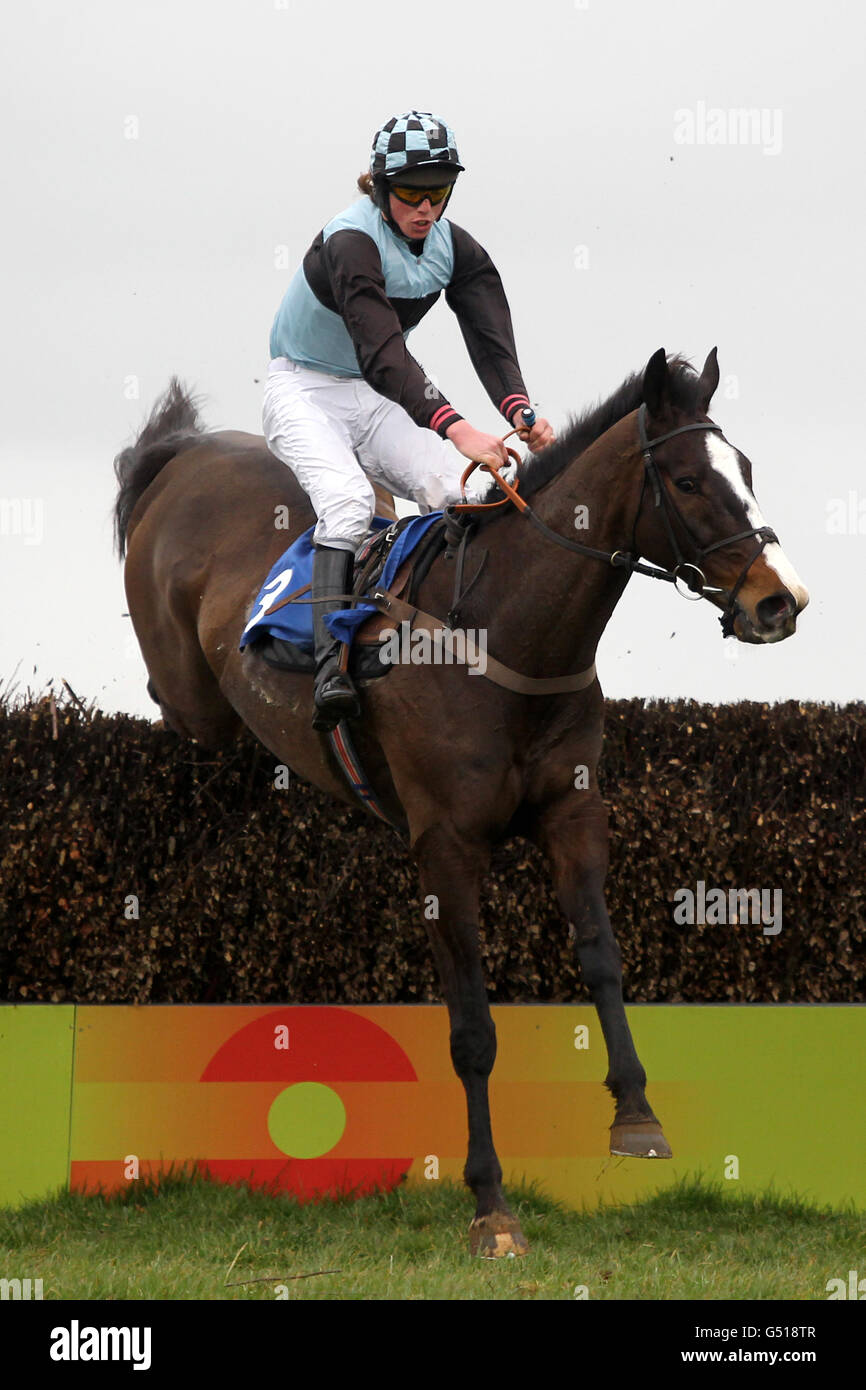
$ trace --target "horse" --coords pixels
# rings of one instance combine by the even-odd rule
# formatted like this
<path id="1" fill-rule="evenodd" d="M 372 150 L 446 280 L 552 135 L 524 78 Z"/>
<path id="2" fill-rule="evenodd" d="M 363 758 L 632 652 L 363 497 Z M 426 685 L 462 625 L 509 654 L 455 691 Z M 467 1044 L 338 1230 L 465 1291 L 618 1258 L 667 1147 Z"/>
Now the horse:
<path id="1" fill-rule="evenodd" d="M 369 781 L 392 822 L 405 828 L 418 873 L 424 919 L 449 1015 L 451 1059 L 466 1094 L 469 1139 L 463 1179 L 475 1197 L 469 1250 L 484 1258 L 523 1254 L 529 1246 L 505 1195 L 491 1128 L 487 1088 L 497 1041 L 485 989 L 478 942 L 479 884 L 495 844 L 515 834 L 538 844 L 547 858 L 557 899 L 603 1031 L 608 1057 L 606 1084 L 614 1102 L 609 1151 L 635 1157 L 671 1157 L 671 1150 L 646 1094 L 647 1078 L 632 1041 L 623 1003 L 621 958 L 604 901 L 609 826 L 596 775 L 602 746 L 604 699 L 594 667 L 597 644 L 633 572 L 675 582 L 685 597 L 702 598 L 721 611 L 723 633 L 745 643 L 773 643 L 791 636 L 809 596 L 757 507 L 750 461 L 707 415 L 720 375 L 715 347 L 698 373 L 685 358 L 659 350 L 606 399 L 570 420 L 560 438 L 519 467 L 516 488 L 497 472 L 484 499 L 501 505 L 472 511 L 475 526 L 463 557 L 473 580 L 456 596 L 463 624 L 485 634 L 488 652 L 532 690 L 508 688 L 460 663 L 394 664 L 386 676 L 361 685 L 362 713 L 351 730 Z M 290 542 L 316 521 L 309 500 L 261 437 L 238 431 L 206 432 L 191 397 L 174 377 L 135 442 L 114 459 L 118 490 L 113 520 L 130 615 L 165 726 L 214 749 L 227 745 L 245 726 L 287 767 L 340 800 L 357 804 L 324 735 L 312 731 L 312 676 L 270 666 L 253 644 L 239 650 L 239 640 L 266 574 Z M 422 614 L 455 616 L 454 551 L 436 557 L 413 599 Z"/>

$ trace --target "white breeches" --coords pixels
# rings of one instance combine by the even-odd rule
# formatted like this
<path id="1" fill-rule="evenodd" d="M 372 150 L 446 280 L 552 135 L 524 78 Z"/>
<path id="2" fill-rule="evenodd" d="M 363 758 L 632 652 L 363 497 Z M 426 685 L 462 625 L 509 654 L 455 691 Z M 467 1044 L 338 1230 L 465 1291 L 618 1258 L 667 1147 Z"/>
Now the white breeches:
<path id="1" fill-rule="evenodd" d="M 272 359 L 264 392 L 263 427 L 269 449 L 291 469 L 310 499 L 317 518 L 314 542 L 354 552 L 369 528 L 376 499 L 370 479 L 396 496 L 416 502 L 424 514 L 460 500 L 460 477 L 468 463 L 450 443 L 428 429 L 417 426 L 402 407 L 379 394 L 362 379 L 339 377 L 304 367 L 285 358 Z M 475 499 L 474 478 L 467 485 L 467 500 Z M 484 474 L 481 491 L 491 480 Z"/>

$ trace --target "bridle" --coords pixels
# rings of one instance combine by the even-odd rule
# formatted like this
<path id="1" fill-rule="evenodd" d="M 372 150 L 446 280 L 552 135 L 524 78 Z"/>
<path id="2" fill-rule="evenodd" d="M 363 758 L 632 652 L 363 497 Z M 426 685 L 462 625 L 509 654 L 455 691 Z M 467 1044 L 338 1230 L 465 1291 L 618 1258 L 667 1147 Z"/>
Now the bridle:
<path id="1" fill-rule="evenodd" d="M 674 584 L 681 596 L 688 598 L 691 593 L 698 600 L 711 594 L 728 595 L 720 622 L 726 635 L 732 634 L 735 601 L 750 569 L 769 542 L 779 542 L 775 532 L 769 525 L 751 528 L 701 548 L 662 482 L 658 464 L 653 457 L 653 450 L 674 437 L 694 430 L 710 430 L 722 433 L 721 427 L 710 422 L 688 424 L 649 440 L 646 429 L 647 406 L 644 402 L 638 409 L 638 438 L 644 464 L 644 474 L 632 535 L 631 551 L 606 552 L 577 542 L 554 531 L 538 518 L 527 502 L 519 496 L 518 490 L 504 479 L 495 465 L 475 462 L 463 473 L 462 484 L 476 467 L 480 466 L 492 474 L 505 496 L 502 501 L 491 504 L 470 503 L 456 504 L 453 511 L 474 511 L 485 506 L 500 506 L 510 500 L 527 519 L 546 537 L 562 547 L 585 556 L 602 560 L 617 568 Z M 743 568 L 733 587 L 729 590 L 708 585 L 700 565 L 685 560 L 677 540 L 672 518 L 676 518 L 700 562 L 709 554 L 724 547 L 752 537 L 761 539 L 758 548 Z M 636 534 L 648 483 L 652 486 L 655 508 L 660 511 L 675 562 L 672 568 L 644 564 L 638 557 Z M 507 449 L 512 458 L 519 463 L 519 457 L 513 449 Z M 680 582 L 686 585 L 689 594 L 679 587 Z"/>
<path id="2" fill-rule="evenodd" d="M 675 584 L 683 571 L 690 570 L 696 578 L 686 576 L 683 581 L 698 601 L 709 593 L 728 594 L 722 620 L 723 628 L 730 630 L 736 598 L 752 565 L 769 542 L 779 542 L 775 532 L 769 525 L 748 529 L 704 547 L 700 546 L 668 491 L 662 485 L 659 469 L 652 452 L 655 447 L 678 435 L 695 430 L 710 430 L 722 433 L 721 427 L 710 422 L 689 424 L 649 440 L 646 431 L 647 408 L 645 402 L 638 410 L 638 433 L 645 469 L 633 534 L 632 549 L 636 550 L 635 533 L 643 502 L 643 497 L 648 482 L 652 484 L 655 508 L 660 510 L 675 560 L 674 568 L 658 577 L 672 577 Z M 671 518 L 672 514 L 677 519 L 701 563 L 708 554 L 750 537 L 761 538 L 755 554 L 747 561 L 731 590 L 709 586 L 701 566 L 685 560 L 679 547 Z M 677 585 L 677 590 L 684 598 L 688 596 Z"/>

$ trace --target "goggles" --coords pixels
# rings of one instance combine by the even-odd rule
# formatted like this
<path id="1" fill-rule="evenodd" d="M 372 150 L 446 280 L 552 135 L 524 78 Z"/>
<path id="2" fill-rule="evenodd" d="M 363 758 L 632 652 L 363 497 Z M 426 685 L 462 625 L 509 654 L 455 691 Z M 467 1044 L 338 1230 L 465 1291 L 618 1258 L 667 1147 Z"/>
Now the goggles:
<path id="1" fill-rule="evenodd" d="M 426 189 L 389 184 L 389 191 L 400 201 L 409 205 L 416 206 L 428 198 L 432 206 L 436 206 L 445 200 L 454 184 L 448 183 L 447 185 Z"/>

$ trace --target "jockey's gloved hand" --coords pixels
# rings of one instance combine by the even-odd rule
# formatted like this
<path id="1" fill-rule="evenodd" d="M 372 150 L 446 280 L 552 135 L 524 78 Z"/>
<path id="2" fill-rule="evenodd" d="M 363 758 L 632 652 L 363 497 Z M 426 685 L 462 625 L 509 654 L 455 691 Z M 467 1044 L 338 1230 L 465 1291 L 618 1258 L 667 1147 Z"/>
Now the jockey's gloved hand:
<path id="1" fill-rule="evenodd" d="M 446 432 L 448 438 L 463 456 L 470 460 L 479 459 L 492 462 L 498 467 L 503 466 L 508 462 L 506 447 L 501 438 L 475 429 L 465 420 L 459 420 L 448 428 Z"/>
<path id="2" fill-rule="evenodd" d="M 552 427 L 545 418 L 537 418 L 531 428 L 527 430 L 523 421 L 521 411 L 517 410 L 512 418 L 512 424 L 518 432 L 518 439 L 527 444 L 531 452 L 537 452 L 554 442 L 555 436 Z"/>

